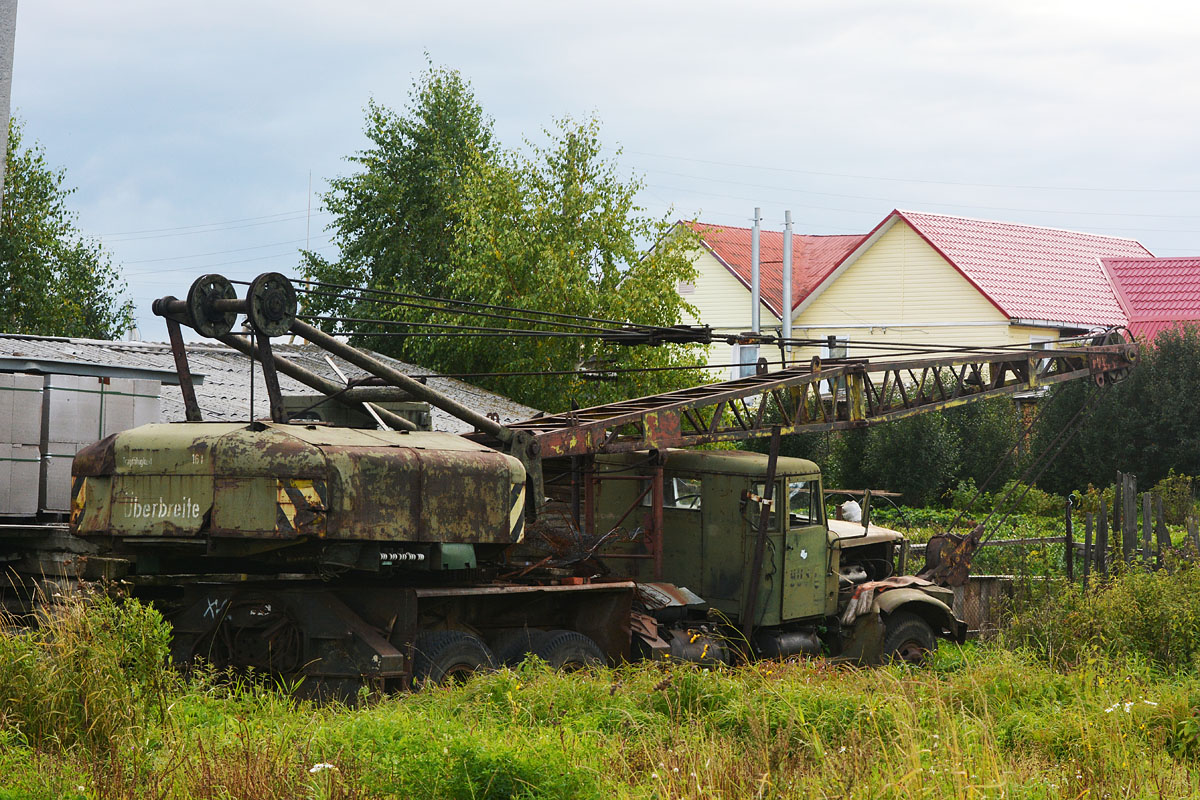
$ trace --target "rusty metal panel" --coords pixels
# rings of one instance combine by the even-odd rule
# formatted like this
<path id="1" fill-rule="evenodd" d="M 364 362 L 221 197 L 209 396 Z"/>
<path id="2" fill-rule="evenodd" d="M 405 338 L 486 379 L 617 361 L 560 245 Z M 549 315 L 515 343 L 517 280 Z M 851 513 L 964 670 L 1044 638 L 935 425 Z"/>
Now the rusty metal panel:
<path id="1" fill-rule="evenodd" d="M 75 476 L 72 485 L 72 501 L 70 517 L 70 525 L 73 532 L 82 534 L 91 533 L 104 533 L 110 528 L 111 502 L 111 477 L 105 476 L 93 477 Z"/>
<path id="2" fill-rule="evenodd" d="M 519 460 L 450 434 L 351 430 L 309 425 L 186 423 L 148 426 L 119 434 L 86 450 L 74 464 L 79 477 L 110 478 L 111 532 L 123 536 L 197 536 L 292 538 L 320 537 L 383 541 L 422 541 L 456 543 L 511 543 L 522 536 L 526 476 Z M 86 491 L 79 500 L 78 520 L 98 520 L 105 498 Z M 81 532 L 102 533 L 87 521 Z"/>
<path id="3" fill-rule="evenodd" d="M 144 475 L 118 474 L 111 479 L 111 528 L 122 535 L 143 536 L 193 536 L 200 531 L 213 504 L 212 480 L 206 476 L 148 474 Z"/>

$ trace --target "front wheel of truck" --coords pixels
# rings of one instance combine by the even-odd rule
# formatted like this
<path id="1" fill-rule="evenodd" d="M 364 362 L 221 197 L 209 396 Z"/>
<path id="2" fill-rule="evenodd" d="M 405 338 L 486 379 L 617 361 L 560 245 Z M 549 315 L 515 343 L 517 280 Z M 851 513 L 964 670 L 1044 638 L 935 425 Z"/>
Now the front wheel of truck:
<path id="1" fill-rule="evenodd" d="M 936 639 L 932 628 L 929 623 L 919 616 L 910 612 L 898 611 L 887 616 L 883 652 L 885 662 L 896 663 L 905 663 L 917 666 L 925 664 L 936 647 Z"/>

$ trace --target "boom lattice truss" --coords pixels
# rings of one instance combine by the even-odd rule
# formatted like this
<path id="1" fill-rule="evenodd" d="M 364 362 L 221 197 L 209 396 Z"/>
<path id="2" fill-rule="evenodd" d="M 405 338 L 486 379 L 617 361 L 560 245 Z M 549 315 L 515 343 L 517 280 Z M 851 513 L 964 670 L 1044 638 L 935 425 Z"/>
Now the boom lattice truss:
<path id="1" fill-rule="evenodd" d="M 506 427 L 534 435 L 544 458 L 707 444 L 767 436 L 778 425 L 782 434 L 855 428 L 995 397 L 1027 392 L 1056 383 L 1090 377 L 1103 385 L 1130 368 L 1136 359 L 1136 345 L 1108 336 L 1111 343 L 1055 349 L 1006 350 L 887 361 L 843 360 L 812 364 L 728 381 L 512 423 Z"/>

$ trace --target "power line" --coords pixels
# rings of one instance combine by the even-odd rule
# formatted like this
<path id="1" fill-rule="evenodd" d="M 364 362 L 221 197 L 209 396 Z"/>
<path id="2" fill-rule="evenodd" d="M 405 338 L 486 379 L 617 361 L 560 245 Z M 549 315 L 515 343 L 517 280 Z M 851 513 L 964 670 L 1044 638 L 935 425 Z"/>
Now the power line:
<path id="1" fill-rule="evenodd" d="M 135 277 L 192 270 L 200 272 L 218 267 L 229 266 L 291 256 L 299 251 L 285 251 L 280 253 L 275 253 L 257 257 L 232 261 L 227 261 L 201 265 L 191 265 L 162 269 L 154 269 L 146 271 L 125 273 L 125 277 Z M 327 245 L 313 250 L 316 252 L 331 249 L 334 245 Z"/>
<path id="2" fill-rule="evenodd" d="M 302 220 L 306 218 L 303 211 L 297 216 L 293 216 L 282 218 L 236 225 L 230 225 L 223 227 L 215 227 L 204 230 L 193 230 L 174 233 L 165 233 L 142 236 L 133 236 L 117 239 L 109 243 L 127 242 L 148 240 L 215 233 L 231 230 L 236 230 L 284 222 L 290 222 Z M 326 213 L 319 216 L 331 216 Z"/>
<path id="3" fill-rule="evenodd" d="M 122 262 L 123 265 L 154 263 L 187 259 L 242 252 L 305 242 L 308 240 L 302 239 L 284 241 L 248 247 L 194 254 Z M 326 240 L 331 237 L 321 237 Z"/>
<path id="4" fill-rule="evenodd" d="M 935 204 L 946 207 L 998 211 L 1056 214 L 1083 216 L 1134 217 L 1157 219 L 1180 219 L 1191 220 L 1200 219 L 1200 215 L 1151 214 L 1123 212 L 1080 211 L 948 203 L 943 202 L 931 203 L 924 201 L 907 201 L 914 204 L 923 205 Z M 742 181 L 639 167 L 644 172 L 718 183 L 804 194 L 890 203 L 896 202 L 893 198 L 824 192 L 798 188 Z M 851 209 L 840 209 L 817 207 L 823 210 L 843 211 L 853 213 L 872 213 Z M 1195 232 L 1193 231 L 1168 231 L 1172 232 Z"/>
<path id="5" fill-rule="evenodd" d="M 747 169 L 753 169 L 774 172 L 867 180 L 874 180 L 903 183 L 912 183 L 980 188 L 1025 189 L 1057 191 L 1106 192 L 1171 193 L 1200 194 L 1200 189 L 1144 188 L 1090 187 L 1013 184 L 978 183 L 911 178 L 902 178 L 887 176 L 828 172 L 780 167 L 776 167 L 694 158 L 682 156 L 641 151 L 626 151 L 631 154 L 644 156 Z"/>
<path id="6" fill-rule="evenodd" d="M 208 223 L 155 229 L 115 232 L 100 234 L 102 236 L 118 236 L 165 232 L 207 227 L 274 218 L 293 214 L 304 213 L 304 209 L 295 211 L 281 212 L 274 214 L 228 220 L 220 222 Z"/>

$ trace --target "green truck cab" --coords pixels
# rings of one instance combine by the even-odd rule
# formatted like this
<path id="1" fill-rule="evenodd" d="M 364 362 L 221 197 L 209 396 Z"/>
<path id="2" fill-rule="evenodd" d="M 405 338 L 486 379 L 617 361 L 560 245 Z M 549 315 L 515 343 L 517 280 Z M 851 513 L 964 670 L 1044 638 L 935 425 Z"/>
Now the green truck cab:
<path id="1" fill-rule="evenodd" d="M 952 612 L 953 591 L 913 577 L 896 575 L 896 552 L 904 537 L 898 531 L 826 518 L 820 470 L 811 460 L 779 457 L 760 574 L 753 575 L 754 553 L 766 490 L 767 457 L 757 453 L 725 450 L 663 450 L 658 455 L 662 468 L 661 564 L 645 556 L 647 527 L 636 525 L 649 514 L 623 513 L 632 508 L 650 509 L 649 478 L 635 479 L 652 457 L 644 451 L 596 457 L 595 530 L 616 530 L 600 560 L 613 572 L 663 591 L 645 603 L 657 621 L 655 632 L 663 643 L 681 638 L 706 643 L 711 654 L 722 640 L 728 649 L 732 631 L 753 630 L 749 649 L 761 656 L 820 654 L 873 663 L 891 654 L 919 661 L 939 637 L 962 642 L 966 627 Z M 758 580 L 753 619 L 746 625 L 748 589 Z M 678 648 L 674 657 L 686 657 L 692 648 Z"/>

